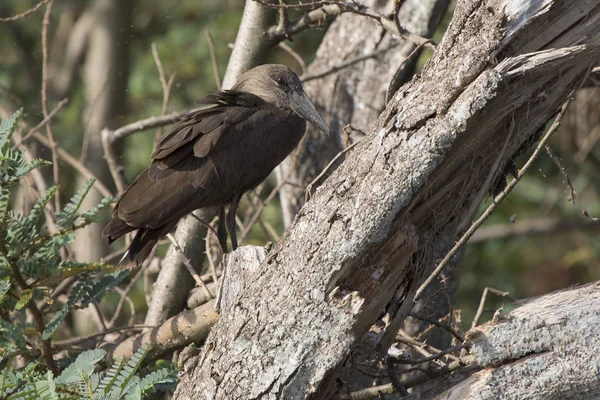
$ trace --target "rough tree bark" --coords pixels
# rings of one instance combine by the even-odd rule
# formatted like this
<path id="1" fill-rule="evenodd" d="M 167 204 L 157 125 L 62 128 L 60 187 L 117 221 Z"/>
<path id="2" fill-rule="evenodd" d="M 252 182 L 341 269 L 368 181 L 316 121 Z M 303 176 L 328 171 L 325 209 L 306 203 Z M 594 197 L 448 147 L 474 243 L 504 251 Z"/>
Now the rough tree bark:
<path id="1" fill-rule="evenodd" d="M 398 91 L 370 134 L 352 152 L 312 198 L 262 264 L 260 273 L 239 295 L 232 310 L 223 313 L 198 357 L 187 359 L 175 398 L 328 398 L 337 390 L 336 369 L 350 354 L 355 343 L 387 307 L 398 289 L 402 289 L 396 314 L 373 346 L 384 352 L 410 306 L 425 265 L 430 262 L 432 245 L 440 231 L 450 222 L 458 223 L 458 231 L 465 230 L 496 177 L 500 176 L 508 159 L 535 141 L 537 134 L 599 59 L 600 33 L 596 28 L 600 14 L 599 1 L 499 0 L 491 2 L 460 1 L 443 41 L 420 75 Z"/>
<path id="2" fill-rule="evenodd" d="M 110 182 L 110 174 L 104 159 L 100 133 L 103 128 L 115 126 L 117 116 L 124 110 L 128 75 L 128 49 L 131 6 L 130 1 L 112 0 L 100 0 L 90 3 L 89 15 L 86 11 L 84 18 L 90 18 L 92 26 L 87 37 L 88 42 L 84 73 L 84 80 L 86 100 L 86 110 L 83 117 L 84 135 L 83 157 L 87 168 L 102 182 Z M 101 237 L 102 225 L 92 224 L 79 233 L 73 247 L 77 259 L 84 261 L 96 261 L 108 253 L 108 245 Z M 84 201 L 83 208 L 88 209 L 98 204 L 102 197 L 95 191 L 91 191 Z"/>
<path id="3" fill-rule="evenodd" d="M 369 130 L 385 107 L 386 92 L 397 70 L 395 79 L 398 84 L 405 84 L 412 75 L 418 57 L 416 53 L 407 61 L 408 56 L 414 51 L 417 45 L 409 41 L 397 38 L 376 22 L 353 13 L 347 13 L 338 17 L 329 28 L 317 52 L 316 59 L 309 67 L 306 76 L 318 75 L 352 59 L 370 54 L 380 53 L 370 58 L 322 78 L 310 80 L 304 84 L 305 90 L 330 127 L 333 136 L 327 137 L 309 124 L 306 137 L 297 150 L 298 158 L 294 155 L 285 160 L 276 171 L 279 183 L 286 181 L 290 183 L 281 187 L 280 198 L 285 227 L 289 226 L 304 203 L 305 189 L 344 146 L 343 128 L 347 124 L 365 132 Z M 401 23 L 412 33 L 426 37 L 431 36 L 448 4 L 448 0 L 410 0 L 404 2 L 399 13 Z M 390 14 L 394 8 L 394 2 L 390 0 L 371 0 L 363 3 L 368 7 L 383 14 Z"/>
<path id="4" fill-rule="evenodd" d="M 455 400 L 486 399 L 596 399 L 600 394 L 600 380 L 597 375 L 600 368 L 598 329 L 600 322 L 600 284 L 597 282 L 583 287 L 553 293 L 536 299 L 532 299 L 506 316 L 471 330 L 468 336 L 473 360 L 481 369 L 468 378 L 439 395 L 435 399 Z"/>
<path id="5" fill-rule="evenodd" d="M 276 173 L 281 190 L 279 194 L 285 227 L 289 226 L 305 201 L 305 190 L 331 160 L 345 145 L 344 128 L 346 124 L 367 133 L 385 107 L 386 94 L 392 81 L 395 89 L 407 82 L 412 77 L 420 52 L 415 43 L 395 37 L 375 21 L 353 13 L 347 13 L 340 16 L 332 23 L 319 47 L 315 60 L 308 68 L 306 76 L 318 75 L 350 60 L 370 54 L 378 55 L 321 78 L 307 81 L 304 85 L 306 92 L 324 117 L 332 132 L 332 137 L 325 136 L 309 124 L 306 136 L 301 142 L 298 149 L 277 168 Z M 430 38 L 450 2 L 446 0 L 408 0 L 403 3 L 399 11 L 400 23 L 412 33 Z M 435 320 L 444 317 L 450 312 L 449 295 L 437 280 L 428 290 L 435 297 L 417 305 L 418 311 Z M 374 357 L 366 348 L 357 361 L 373 368 L 351 369 L 352 376 L 347 379 L 348 390 L 370 386 L 374 376 L 382 372 L 375 363 L 367 362 Z M 451 339 L 445 330 L 433 328 L 426 341 L 439 348 L 449 347 Z M 388 15 L 394 10 L 394 1 L 374 0 L 363 2 L 370 9 Z M 409 326 L 414 334 L 426 325 L 413 320 Z M 447 286 L 456 287 L 458 273 L 454 273 Z M 352 134 L 352 140 L 360 140 L 360 135 Z M 453 230 L 449 239 L 455 238 Z"/>

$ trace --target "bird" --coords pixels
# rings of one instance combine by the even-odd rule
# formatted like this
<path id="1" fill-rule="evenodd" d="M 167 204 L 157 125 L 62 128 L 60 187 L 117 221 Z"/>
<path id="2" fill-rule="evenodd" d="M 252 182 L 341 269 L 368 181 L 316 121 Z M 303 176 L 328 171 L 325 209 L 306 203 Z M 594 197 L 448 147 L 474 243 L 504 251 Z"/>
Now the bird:
<path id="1" fill-rule="evenodd" d="M 307 121 L 329 136 L 330 131 L 305 92 L 298 76 L 286 66 L 275 64 L 266 64 L 253 68 L 241 75 L 236 84 L 230 90 L 214 91 L 197 102 L 206 107 L 183 117 L 156 141 L 149 167 L 142 171 L 122 194 L 113 209 L 111 219 L 103 231 L 103 237 L 108 239 L 109 244 L 125 234 L 137 230 L 128 249 L 119 263 L 119 267 L 130 268 L 141 265 L 159 240 L 170 232 L 181 218 L 195 210 L 205 207 L 218 206 L 221 210 L 219 236 L 222 247 L 227 236 L 226 227 L 234 250 L 238 247 L 236 234 L 235 213 L 242 195 L 260 184 L 293 150 L 304 135 Z M 229 211 L 224 221 L 224 207 L 230 203 Z"/>

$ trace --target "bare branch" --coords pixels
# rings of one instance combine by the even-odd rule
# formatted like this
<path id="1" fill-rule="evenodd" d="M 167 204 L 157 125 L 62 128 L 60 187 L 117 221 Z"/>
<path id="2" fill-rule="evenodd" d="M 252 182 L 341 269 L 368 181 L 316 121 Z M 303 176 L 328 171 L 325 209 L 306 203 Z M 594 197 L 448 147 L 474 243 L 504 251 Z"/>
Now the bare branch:
<path id="1" fill-rule="evenodd" d="M 566 184 L 570 190 L 570 194 L 567 200 L 575 204 L 575 200 L 577 193 L 574 188 L 571 181 L 570 177 L 565 168 L 556 154 L 552 150 L 548 144 L 545 147 L 547 153 L 559 169 L 563 176 Z"/>
<path id="2" fill-rule="evenodd" d="M 194 269 L 191 263 L 191 260 L 186 256 L 181 247 L 177 241 L 170 232 L 167 237 L 175 248 L 179 254 L 185 266 L 196 282 L 205 292 L 205 295 L 211 297 L 215 297 L 210 291 L 206 285 L 202 280 L 199 275 Z"/>
<path id="3" fill-rule="evenodd" d="M 18 141 L 14 144 L 12 148 L 13 150 L 20 146 L 31 137 L 35 133 L 49 122 L 50 122 L 54 115 L 58 113 L 62 108 L 62 107 L 68 103 L 68 98 L 63 98 L 57 105 L 43 120 L 34 127 L 29 130 L 26 135 L 25 135 Z"/>
<path id="4" fill-rule="evenodd" d="M 49 114 L 47 104 L 47 92 L 48 70 L 48 55 L 47 42 L 48 28 L 50 21 L 50 15 L 53 3 L 52 0 L 49 0 L 44 16 L 42 30 L 42 75 L 41 98 L 43 114 L 45 118 L 49 118 Z M 52 163 L 54 184 L 58 186 L 59 180 L 59 167 L 57 149 L 57 144 L 54 137 L 49 123 L 46 127 L 49 145 L 52 153 Z M 60 211 L 60 193 L 57 191 L 55 195 L 55 209 Z"/>
<path id="5" fill-rule="evenodd" d="M 52 0 L 44 0 L 40 2 L 37 5 L 30 9 L 22 13 L 15 16 L 3 18 L 0 18 L 0 22 L 9 22 L 19 20 L 27 17 L 38 10 L 45 4 L 50 2 Z"/>
<path id="6" fill-rule="evenodd" d="M 357 57 L 340 64 L 333 67 L 328 70 L 315 74 L 303 75 L 300 77 L 302 82 L 307 82 L 311 80 L 322 78 L 336 72 L 360 62 L 370 59 L 375 58 L 380 55 L 398 46 L 399 45 L 398 41 L 391 44 L 391 45 L 381 49 L 379 49 L 369 54 Z M 408 57 L 405 61 L 408 61 Z"/>
<path id="7" fill-rule="evenodd" d="M 149 357 L 153 358 L 194 342 L 206 339 L 211 328 L 217 320 L 220 315 L 214 311 L 214 301 L 211 301 L 193 310 L 184 311 L 173 317 L 167 320 L 163 323 L 140 335 L 131 338 L 117 345 L 105 345 L 104 347 L 107 351 L 107 358 L 111 360 L 117 359 L 121 357 L 131 357 L 138 348 L 150 343 Z"/>
<path id="8" fill-rule="evenodd" d="M 111 190 L 106 187 L 93 173 L 76 159 L 67 152 L 60 147 L 56 146 L 57 155 L 74 168 L 83 176 L 87 179 L 96 179 L 96 183 L 94 184 L 94 188 L 105 197 L 109 197 L 113 195 Z M 33 136 L 38 141 L 48 148 L 51 148 L 51 145 L 47 138 L 43 136 L 39 133 L 35 132 Z"/>
<path id="9" fill-rule="evenodd" d="M 563 234 L 571 231 L 586 230 L 595 231 L 600 229 L 600 221 L 593 221 L 580 218 L 557 219 L 551 218 L 535 218 L 510 224 L 496 224 L 480 228 L 471 238 L 468 243 L 471 244 L 480 244 L 492 240 L 504 240 L 513 238 L 559 234 Z"/>
<path id="10" fill-rule="evenodd" d="M 211 34 L 208 25 L 205 29 L 205 34 L 209 48 L 215 81 L 217 90 L 221 90 L 222 83 L 221 80 L 221 75 L 218 60 L 215 49 L 213 38 Z"/>
<path id="11" fill-rule="evenodd" d="M 488 293 L 492 293 L 502 297 L 508 298 L 513 302 L 517 300 L 509 294 L 511 293 L 502 291 L 489 287 L 485 287 L 481 297 L 479 305 L 474 318 L 471 325 L 471 329 L 475 328 L 478 324 L 479 320 L 484 312 L 485 303 L 487 298 Z"/>

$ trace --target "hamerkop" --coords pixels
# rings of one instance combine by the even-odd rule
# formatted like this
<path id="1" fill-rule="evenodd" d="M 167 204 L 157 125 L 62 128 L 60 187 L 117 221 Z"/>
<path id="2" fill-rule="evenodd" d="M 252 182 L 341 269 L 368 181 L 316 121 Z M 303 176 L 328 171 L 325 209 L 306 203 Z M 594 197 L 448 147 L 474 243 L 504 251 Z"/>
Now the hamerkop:
<path id="1" fill-rule="evenodd" d="M 294 149 L 304 134 L 307 120 L 329 135 L 329 129 L 308 98 L 297 75 L 285 66 L 269 64 L 253 68 L 241 76 L 237 84 L 230 90 L 213 92 L 197 103 L 211 106 L 184 117 L 157 141 L 149 167 L 141 173 L 125 191 L 113 209 L 112 218 L 102 233 L 110 243 L 126 233 L 138 230 L 121 264 L 131 268 L 142 263 L 160 238 L 168 234 L 182 217 L 199 208 L 231 204 L 225 223 L 231 239 L 233 249 L 237 248 L 235 214 L 241 195 L 260 184 Z"/>

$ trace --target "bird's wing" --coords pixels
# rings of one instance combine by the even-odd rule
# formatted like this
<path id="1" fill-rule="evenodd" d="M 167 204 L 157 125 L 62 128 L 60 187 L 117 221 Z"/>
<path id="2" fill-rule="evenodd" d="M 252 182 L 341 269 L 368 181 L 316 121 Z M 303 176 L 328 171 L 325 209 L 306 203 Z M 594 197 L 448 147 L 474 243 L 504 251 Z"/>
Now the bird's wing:
<path id="1" fill-rule="evenodd" d="M 152 162 L 149 168 L 142 172 L 123 194 L 113 212 L 113 216 L 121 219 L 131 226 L 154 229 L 181 217 L 195 209 L 210 204 L 200 204 L 218 194 L 212 193 L 204 193 L 201 183 L 206 181 L 214 169 L 210 155 L 220 138 L 220 147 L 226 146 L 234 140 L 233 136 L 244 130 L 248 120 L 253 120 L 256 113 L 265 113 L 261 99 L 248 93 L 228 91 L 213 93 L 198 103 L 205 104 L 212 104 L 213 107 L 198 111 L 186 117 L 162 136 L 158 141 L 152 156 Z"/>
<path id="2" fill-rule="evenodd" d="M 175 164 L 193 149 L 195 157 L 206 157 L 215 146 L 222 134 L 225 124 L 234 124 L 247 117 L 247 113 L 257 109 L 265 104 L 263 100 L 250 93 L 235 91 L 220 91 L 212 93 L 198 102 L 198 104 L 213 106 L 194 113 L 182 118 L 180 122 L 167 131 L 157 142 L 151 158 L 159 163 L 159 168 L 164 169 L 168 168 Z M 179 151 L 185 147 L 188 151 Z"/>

